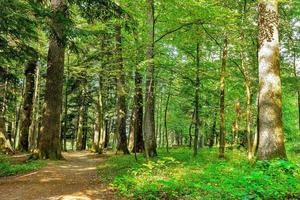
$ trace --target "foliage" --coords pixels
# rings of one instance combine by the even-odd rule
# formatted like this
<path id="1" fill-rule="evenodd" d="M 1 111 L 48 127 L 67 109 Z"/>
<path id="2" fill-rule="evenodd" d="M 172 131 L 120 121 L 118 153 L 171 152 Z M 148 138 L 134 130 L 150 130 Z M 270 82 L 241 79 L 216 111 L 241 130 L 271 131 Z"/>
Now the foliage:
<path id="1" fill-rule="evenodd" d="M 135 162 L 133 156 L 120 156 L 111 158 L 102 166 L 98 167 L 106 181 L 111 183 L 116 188 L 120 194 L 133 199 L 280 199 L 295 198 L 299 196 L 300 186 L 300 168 L 299 157 L 293 157 L 294 163 L 286 160 L 260 161 L 252 164 L 245 160 L 245 152 L 234 150 L 228 152 L 228 156 L 225 161 L 218 159 L 216 149 L 201 149 L 199 156 L 195 159 L 191 157 L 192 153 L 189 149 L 172 149 L 169 155 L 164 150 L 160 150 L 158 158 L 149 162 L 144 162 L 141 155 L 138 156 L 139 161 Z"/>
<path id="2" fill-rule="evenodd" d="M 28 161 L 24 163 L 14 164 L 13 164 L 9 161 L 7 156 L 0 154 L 0 177 L 7 176 L 15 175 L 17 174 L 24 173 L 37 170 L 45 166 L 46 165 L 45 161 L 37 160 Z"/>

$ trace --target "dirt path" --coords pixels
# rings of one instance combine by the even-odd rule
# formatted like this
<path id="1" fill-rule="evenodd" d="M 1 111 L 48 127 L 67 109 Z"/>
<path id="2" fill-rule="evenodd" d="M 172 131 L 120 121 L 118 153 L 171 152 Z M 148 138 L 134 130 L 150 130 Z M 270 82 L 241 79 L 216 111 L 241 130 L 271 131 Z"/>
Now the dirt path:
<path id="1" fill-rule="evenodd" d="M 0 200 L 75 200 L 101 200 L 120 199 L 113 195 L 112 190 L 100 182 L 99 178 L 97 178 L 96 170 L 96 166 L 103 162 L 104 157 L 87 152 L 74 152 L 70 153 L 64 153 L 65 161 L 49 162 L 48 166 L 38 171 L 28 174 L 11 177 L 1 178 L 0 181 Z"/>

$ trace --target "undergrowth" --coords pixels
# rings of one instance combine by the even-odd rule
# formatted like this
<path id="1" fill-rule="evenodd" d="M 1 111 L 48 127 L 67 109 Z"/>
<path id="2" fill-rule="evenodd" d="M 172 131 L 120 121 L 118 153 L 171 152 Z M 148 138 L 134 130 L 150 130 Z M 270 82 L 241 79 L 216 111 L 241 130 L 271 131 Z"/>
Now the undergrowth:
<path id="1" fill-rule="evenodd" d="M 217 154 L 217 149 L 200 149 L 198 157 L 193 159 L 191 149 L 171 149 L 171 153 L 168 154 L 165 150 L 160 150 L 158 157 L 146 163 L 142 155 L 138 155 L 138 161 L 136 162 L 133 156 L 118 156 L 109 158 L 105 164 L 98 167 L 99 174 L 103 180 L 115 187 L 120 195 L 125 196 L 129 199 L 207 199 L 296 199 L 300 196 L 299 156 L 292 157 L 293 162 L 284 160 L 262 161 L 258 161 L 255 163 L 249 163 L 246 159 L 245 152 L 234 150 L 228 150 L 226 159 L 222 160 L 218 159 Z"/>
<path id="2" fill-rule="evenodd" d="M 9 176 L 32 171 L 39 169 L 44 166 L 46 165 L 45 161 L 38 160 L 28 161 L 24 163 L 14 164 L 12 164 L 9 160 L 7 156 L 0 154 L 0 177 Z"/>

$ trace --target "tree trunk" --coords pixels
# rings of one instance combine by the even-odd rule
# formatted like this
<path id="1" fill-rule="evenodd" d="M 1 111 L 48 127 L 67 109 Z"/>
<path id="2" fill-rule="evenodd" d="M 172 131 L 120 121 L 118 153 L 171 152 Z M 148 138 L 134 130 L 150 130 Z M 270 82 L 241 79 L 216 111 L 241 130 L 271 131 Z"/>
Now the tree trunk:
<path id="1" fill-rule="evenodd" d="M 195 112 L 195 108 L 192 115 L 192 117 L 191 122 L 189 128 L 189 146 L 191 149 L 192 145 L 192 138 L 193 140 L 192 135 L 192 130 L 194 122 Z"/>
<path id="2" fill-rule="evenodd" d="M 296 80 L 298 80 L 300 76 L 300 65 L 298 61 L 297 63 L 296 54 L 296 50 L 294 46 L 294 64 L 293 62 L 294 68 L 294 73 Z M 300 132 L 300 91 L 299 84 L 297 85 L 297 89 L 298 105 L 298 126 Z"/>
<path id="3" fill-rule="evenodd" d="M 121 26 L 119 25 L 115 25 L 115 40 L 116 44 L 115 49 L 117 58 L 116 60 L 118 68 L 117 77 L 117 132 L 118 130 L 119 139 L 118 150 L 122 150 L 124 154 L 129 154 L 128 146 L 127 146 L 126 125 L 126 102 L 125 81 L 125 75 L 123 63 L 122 50 L 122 45 Z"/>
<path id="4" fill-rule="evenodd" d="M 48 62 L 46 84 L 44 104 L 44 110 L 42 119 L 42 123 L 40 139 L 39 144 L 39 157 L 43 159 L 62 159 L 60 142 L 61 124 L 62 93 L 63 87 L 64 62 L 65 44 L 66 40 L 65 31 L 65 27 L 63 19 L 66 15 L 67 11 L 67 4 L 65 0 L 51 0 L 52 16 L 50 21 L 51 33 L 49 41 Z"/>
<path id="5" fill-rule="evenodd" d="M 76 150 L 82 150 L 83 148 L 83 143 L 82 145 L 83 137 L 83 128 L 84 112 L 84 103 L 81 102 L 79 109 L 78 116 L 78 120 L 77 124 L 78 124 L 77 128 L 76 145 Z M 84 98 L 82 96 L 82 94 L 80 98 Z"/>
<path id="6" fill-rule="evenodd" d="M 135 29 L 134 33 L 134 37 L 136 46 L 137 46 L 136 51 L 136 56 L 135 77 L 135 85 L 134 104 L 132 118 L 133 123 L 132 124 L 132 131 L 130 135 L 131 139 L 129 140 L 134 142 L 133 143 L 129 149 L 133 152 L 143 152 L 144 150 L 143 128 L 143 93 L 142 86 L 143 78 L 140 72 L 139 65 L 142 58 L 140 51 L 141 51 L 140 47 L 139 36 Z"/>
<path id="7" fill-rule="evenodd" d="M 260 0 L 259 7 L 259 59 L 258 57 L 259 63 L 259 135 L 258 158 L 260 160 L 267 160 L 275 158 L 286 158 L 286 155 L 284 143 L 284 137 L 282 119 L 282 102 L 281 83 L 280 74 L 279 41 L 278 22 L 279 24 L 278 9 L 278 0 Z"/>
<path id="8" fill-rule="evenodd" d="M 227 47 L 228 43 L 227 37 L 225 34 L 223 51 L 221 68 L 220 89 L 220 129 L 219 138 L 220 136 L 219 143 L 219 158 L 223 158 L 225 157 L 224 153 L 225 153 L 225 112 L 225 76 L 227 61 L 227 57 L 228 51 Z"/>
<path id="9" fill-rule="evenodd" d="M 67 151 L 67 140 L 66 135 L 68 131 L 68 87 L 69 71 L 69 54 L 68 57 L 68 63 L 67 72 L 65 78 L 65 95 L 64 112 L 64 123 L 63 132 L 62 137 L 63 135 L 62 142 L 63 142 L 62 149 L 65 151 Z"/>
<path id="10" fill-rule="evenodd" d="M 211 132 L 209 136 L 209 145 L 208 143 L 209 148 L 212 148 L 214 144 L 214 140 L 216 136 L 217 139 L 216 132 L 216 126 L 217 114 L 215 111 L 213 119 L 213 123 Z"/>
<path id="11" fill-rule="evenodd" d="M 100 75 L 99 78 L 99 87 L 97 103 L 97 120 L 96 127 L 95 131 L 93 144 L 92 149 L 93 151 L 98 153 L 102 153 L 103 146 L 103 142 L 105 141 L 102 141 L 104 132 L 104 117 L 103 108 L 102 89 L 102 79 Z"/>
<path id="12" fill-rule="evenodd" d="M 29 150 L 29 129 L 32 122 L 33 105 L 34 101 L 35 87 L 35 75 L 37 67 L 37 61 L 38 60 L 34 59 L 30 61 L 29 62 L 25 69 L 26 84 L 25 87 L 24 99 L 22 109 L 20 128 L 20 143 L 19 148 L 21 151 L 28 152 Z"/>
<path id="13" fill-rule="evenodd" d="M 134 147 L 133 152 L 143 152 L 144 150 L 143 130 L 143 93 L 141 85 L 142 85 L 142 76 L 136 68 L 135 77 L 135 94 L 134 101 L 135 105 L 134 116 Z"/>
<path id="14" fill-rule="evenodd" d="M 171 89 L 169 89 L 169 90 L 166 102 L 164 116 L 164 123 L 166 142 L 166 149 L 168 153 L 169 151 L 169 139 L 167 125 L 167 116 L 169 103 L 171 94 L 171 90 L 170 92 Z M 171 87 L 171 85 L 168 86 Z"/>
<path id="15" fill-rule="evenodd" d="M 147 14 L 147 43 L 146 58 L 147 62 L 146 77 L 146 92 L 145 105 L 144 124 L 145 148 L 146 158 L 157 156 L 156 146 L 155 123 L 155 117 L 154 119 L 155 111 L 155 98 L 154 89 L 155 85 L 154 74 L 154 33 L 154 0 L 146 0 Z"/>
<path id="16" fill-rule="evenodd" d="M 251 96 L 250 81 L 246 81 L 246 86 L 247 100 L 246 117 L 247 136 L 247 142 L 248 148 L 247 146 L 248 154 L 248 159 L 251 160 L 252 160 L 254 156 L 254 152 L 251 150 L 253 150 L 252 146 L 251 129 Z"/>
<path id="17" fill-rule="evenodd" d="M 39 93 L 40 95 L 39 83 L 40 81 L 39 66 L 37 66 L 36 73 L 35 78 L 36 76 L 35 85 L 33 101 L 33 109 L 32 114 L 33 112 L 32 118 L 32 122 L 29 129 L 29 149 L 32 153 L 37 147 L 38 127 L 39 121 L 39 113 L 40 109 L 39 108 L 40 104 Z"/>
<path id="18" fill-rule="evenodd" d="M 0 152 L 7 153 L 13 153 L 13 151 L 14 151 L 8 138 L 7 139 L 6 130 L 6 125 L 5 116 L 7 104 L 6 102 L 8 86 L 8 82 L 6 77 L 4 77 L 4 91 L 1 91 L 1 96 L 3 95 L 2 99 L 2 103 L 0 106 Z M 1 76 L 0 78 L 2 78 Z"/>
<path id="19" fill-rule="evenodd" d="M 84 106 L 83 121 L 83 130 L 82 128 L 83 133 L 82 142 L 82 146 L 81 150 L 86 150 L 87 145 L 88 129 L 88 106 L 85 102 Z"/>
<path id="20" fill-rule="evenodd" d="M 200 60 L 200 53 L 199 44 L 197 44 L 197 48 L 196 53 L 197 54 L 196 61 L 196 73 L 195 90 L 195 129 L 194 146 L 194 154 L 193 152 L 194 157 L 196 157 L 198 152 L 198 144 L 200 128 L 200 115 L 199 111 L 200 97 Z"/>
<path id="21" fill-rule="evenodd" d="M 109 127 L 110 125 L 109 120 L 106 120 L 105 123 L 105 131 L 104 144 L 104 148 L 107 148 L 108 147 L 110 136 L 109 138 L 110 134 L 110 130 Z"/>

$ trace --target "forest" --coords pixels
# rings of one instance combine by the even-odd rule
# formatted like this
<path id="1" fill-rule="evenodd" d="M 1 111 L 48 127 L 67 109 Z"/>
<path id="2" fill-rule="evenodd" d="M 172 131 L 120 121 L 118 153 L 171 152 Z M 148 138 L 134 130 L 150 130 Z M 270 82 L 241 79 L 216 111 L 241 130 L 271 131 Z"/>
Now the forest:
<path id="1" fill-rule="evenodd" d="M 216 199 L 300 199 L 300 0 L 0 0 L 0 200 L 72 199 L 96 200 L 101 199 L 173 200 Z"/>

